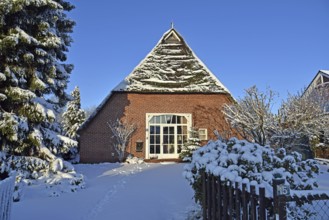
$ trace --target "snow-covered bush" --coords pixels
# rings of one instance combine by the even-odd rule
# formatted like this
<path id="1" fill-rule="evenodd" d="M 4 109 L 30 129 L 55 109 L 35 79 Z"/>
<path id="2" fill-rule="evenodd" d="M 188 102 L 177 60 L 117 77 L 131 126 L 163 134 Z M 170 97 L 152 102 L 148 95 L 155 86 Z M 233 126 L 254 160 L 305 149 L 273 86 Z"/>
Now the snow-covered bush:
<path id="1" fill-rule="evenodd" d="M 144 163 L 144 160 L 141 158 L 131 156 L 133 155 L 128 155 L 125 162 L 131 164 L 140 164 Z"/>
<path id="2" fill-rule="evenodd" d="M 15 190 L 13 196 L 14 201 L 19 201 L 22 194 L 22 189 L 24 185 L 45 184 L 46 188 L 50 189 L 50 195 L 54 195 L 54 193 L 57 197 L 60 193 L 67 192 L 74 192 L 85 187 L 84 176 L 76 173 L 73 166 L 68 162 L 60 158 L 56 157 L 53 158 L 48 161 L 46 160 L 34 157 L 20 156 L 7 155 L 3 152 L 0 151 L 0 177 L 2 176 L 9 175 L 14 169 L 16 172 L 16 181 Z"/>
<path id="3" fill-rule="evenodd" d="M 200 171 L 203 170 L 216 176 L 220 176 L 222 180 L 226 180 L 240 182 L 243 180 L 249 182 L 253 181 L 263 185 L 270 196 L 272 192 L 272 180 L 275 178 L 282 178 L 286 180 L 286 184 L 289 184 L 291 189 L 296 190 L 308 190 L 317 187 L 316 177 L 319 172 L 319 167 L 316 161 L 310 159 L 303 161 L 301 154 L 294 152 L 288 154 L 284 148 L 280 148 L 275 150 L 268 146 L 262 146 L 258 144 L 232 138 L 226 143 L 219 140 L 215 141 L 209 141 L 207 145 L 195 151 L 193 154 L 191 163 L 186 165 L 184 169 L 184 176 L 190 183 L 195 191 L 195 199 L 200 202 L 201 196 L 201 180 Z"/>

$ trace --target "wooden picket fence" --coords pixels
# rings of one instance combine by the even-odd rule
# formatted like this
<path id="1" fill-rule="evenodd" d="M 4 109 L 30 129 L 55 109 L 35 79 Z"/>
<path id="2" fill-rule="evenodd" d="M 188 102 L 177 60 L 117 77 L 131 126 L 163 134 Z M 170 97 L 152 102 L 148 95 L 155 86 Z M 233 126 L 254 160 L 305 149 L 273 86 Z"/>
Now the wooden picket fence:
<path id="1" fill-rule="evenodd" d="M 311 218 L 306 219 L 318 219 L 329 220 L 329 213 L 325 210 L 329 210 L 329 198 L 327 194 L 303 196 L 301 197 L 293 196 L 282 194 L 279 189 L 279 185 L 284 185 L 284 179 L 277 179 L 273 180 L 273 198 L 269 198 L 265 196 L 265 188 L 261 187 L 258 188 L 258 193 L 256 193 L 256 187 L 252 185 L 247 190 L 247 184 L 242 183 L 242 185 L 228 181 L 221 181 L 220 177 L 209 174 L 201 170 L 202 186 L 202 201 L 203 219 L 206 220 L 268 220 L 276 219 L 283 220 L 288 220 L 288 210 L 287 206 L 292 203 L 300 207 L 305 206 L 309 210 L 306 212 L 313 212 L 315 215 Z"/>
<path id="2" fill-rule="evenodd" d="M 229 181 L 220 181 L 220 178 L 203 172 L 201 172 L 203 184 L 202 182 L 203 199 L 202 203 L 203 213 L 203 219 L 206 220 L 233 219 L 240 220 L 245 220 L 249 219 L 254 220 L 258 219 L 263 220 L 268 219 L 274 215 L 273 205 L 273 199 L 269 199 L 265 197 L 265 188 L 259 187 L 259 195 L 256 194 L 256 186 L 250 186 L 250 190 L 247 190 L 247 184 L 242 184 L 241 189 L 238 183 L 232 183 Z"/>
<path id="3" fill-rule="evenodd" d="M 13 195 L 15 184 L 15 175 L 14 175 L 0 181 L 0 219 L 3 220 L 10 220 L 11 214 L 11 210 L 13 199 Z"/>

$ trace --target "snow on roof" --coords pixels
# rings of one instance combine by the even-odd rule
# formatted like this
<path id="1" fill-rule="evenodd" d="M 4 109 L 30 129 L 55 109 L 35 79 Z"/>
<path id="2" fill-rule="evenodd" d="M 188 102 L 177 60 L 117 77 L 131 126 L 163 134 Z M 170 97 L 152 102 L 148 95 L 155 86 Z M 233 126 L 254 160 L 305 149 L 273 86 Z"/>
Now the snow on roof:
<path id="1" fill-rule="evenodd" d="M 162 36 L 160 40 L 152 50 L 137 66 L 120 84 L 113 89 L 113 91 L 138 92 L 154 92 L 185 93 L 183 92 L 191 93 L 195 92 L 200 93 L 224 93 L 231 94 L 228 90 L 194 53 L 181 36 L 173 27 Z"/>
<path id="2" fill-rule="evenodd" d="M 329 70 L 320 70 L 320 72 L 324 73 L 329 76 Z"/>

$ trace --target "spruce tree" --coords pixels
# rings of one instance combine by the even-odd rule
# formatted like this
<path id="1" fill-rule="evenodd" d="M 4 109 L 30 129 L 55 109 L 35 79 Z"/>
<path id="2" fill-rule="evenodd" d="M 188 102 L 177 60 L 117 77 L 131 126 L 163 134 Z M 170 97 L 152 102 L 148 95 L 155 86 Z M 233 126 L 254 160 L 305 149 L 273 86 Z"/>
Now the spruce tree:
<path id="1" fill-rule="evenodd" d="M 183 161 L 191 161 L 192 156 L 194 151 L 200 148 L 200 144 L 199 133 L 198 129 L 194 127 L 192 127 L 189 132 L 190 134 L 188 140 L 184 145 L 179 156 Z"/>
<path id="2" fill-rule="evenodd" d="M 64 63 L 67 58 L 66 53 L 72 41 L 70 36 L 75 22 L 67 18 L 66 13 L 75 7 L 65 0 L 40 0 L 36 1 L 26 0 L 15 1 L 9 0 L 1 0 L 0 5 L 0 143 L 1 149 L 11 155 L 28 156 L 38 157 L 43 159 L 52 160 L 57 156 L 68 152 L 70 148 L 76 146 L 75 141 L 61 135 L 61 128 L 56 121 L 56 116 L 60 108 L 65 106 L 69 98 L 65 91 L 73 65 Z M 55 101 L 49 98 L 55 96 Z"/>
<path id="3" fill-rule="evenodd" d="M 77 138 L 77 131 L 82 124 L 85 120 L 86 118 L 84 110 L 81 109 L 80 92 L 79 88 L 75 87 L 71 94 L 73 100 L 68 102 L 67 108 L 62 117 L 62 123 L 64 130 L 66 134 L 67 135 L 72 138 L 75 139 Z"/>

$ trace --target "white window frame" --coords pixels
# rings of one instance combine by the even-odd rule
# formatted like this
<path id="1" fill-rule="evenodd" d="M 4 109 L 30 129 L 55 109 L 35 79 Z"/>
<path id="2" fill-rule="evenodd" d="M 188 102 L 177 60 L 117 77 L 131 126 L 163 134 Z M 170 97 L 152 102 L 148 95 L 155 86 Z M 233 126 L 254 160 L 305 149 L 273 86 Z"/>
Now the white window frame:
<path id="1" fill-rule="evenodd" d="M 208 140 L 208 132 L 206 128 L 199 128 L 198 131 L 199 138 L 201 141 Z M 204 136 L 204 138 L 201 137 Z"/>
<path id="2" fill-rule="evenodd" d="M 145 158 L 148 159 L 153 159 L 155 154 L 151 154 L 150 155 L 149 150 L 150 146 L 149 145 L 150 134 L 149 129 L 150 125 L 149 121 L 150 121 L 152 117 L 156 116 L 169 115 L 184 116 L 187 120 L 187 128 L 188 130 L 191 126 L 192 128 L 192 114 L 188 113 L 146 113 L 146 126 L 145 131 L 146 129 L 145 142 Z M 174 156 L 175 158 L 179 158 L 179 154 L 178 153 L 166 155 L 159 153 L 161 154 L 156 154 L 158 156 L 157 159 L 163 159 L 170 158 L 170 159 Z M 157 125 L 164 126 L 170 126 L 171 124 L 158 123 Z M 187 136 L 188 139 L 190 135 L 188 131 Z M 177 136 L 177 131 L 175 128 L 175 133 Z M 176 145 L 177 147 L 177 143 L 175 143 Z M 178 140 L 174 141 L 177 142 L 177 141 Z"/>

